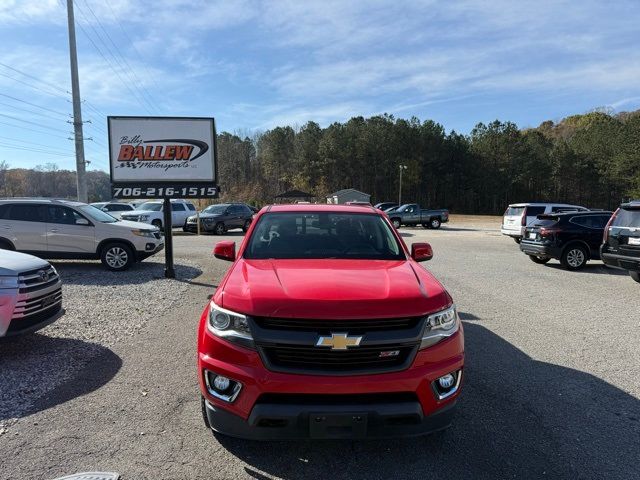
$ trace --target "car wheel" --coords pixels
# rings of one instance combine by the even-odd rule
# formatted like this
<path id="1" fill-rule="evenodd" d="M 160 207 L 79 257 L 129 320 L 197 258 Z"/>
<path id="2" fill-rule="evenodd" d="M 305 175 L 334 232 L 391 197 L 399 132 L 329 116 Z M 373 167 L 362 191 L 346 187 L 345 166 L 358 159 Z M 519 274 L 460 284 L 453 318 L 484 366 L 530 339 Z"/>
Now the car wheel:
<path id="1" fill-rule="evenodd" d="M 246 233 L 250 227 L 251 223 L 251 221 L 250 220 L 246 220 L 242 228 L 243 232 L 245 232 Z"/>
<path id="2" fill-rule="evenodd" d="M 630 271 L 629 273 L 632 279 L 639 283 L 640 283 L 640 272 Z"/>
<path id="3" fill-rule="evenodd" d="M 122 271 L 127 269 L 134 263 L 134 255 L 130 247 L 122 243 L 111 243 L 103 247 L 101 254 L 101 261 L 106 268 L 113 271 Z"/>
<path id="4" fill-rule="evenodd" d="M 0 240 L 0 249 L 7 250 L 15 250 L 14 246 L 8 241 L 4 240 Z"/>
<path id="5" fill-rule="evenodd" d="M 521 238 L 517 237 L 513 237 L 514 241 L 518 244 L 522 243 L 521 242 Z"/>
<path id="6" fill-rule="evenodd" d="M 566 268 L 570 270 L 577 270 L 583 268 L 587 261 L 587 253 L 584 247 L 577 245 L 570 245 L 563 253 L 561 259 L 561 264 Z"/>
<path id="7" fill-rule="evenodd" d="M 219 222 L 215 225 L 214 229 L 214 233 L 217 235 L 222 235 L 227 231 L 223 222 Z"/>
<path id="8" fill-rule="evenodd" d="M 441 225 L 441 223 L 440 219 L 436 218 L 432 218 L 430 221 L 430 228 L 435 229 L 439 229 Z"/>
<path id="9" fill-rule="evenodd" d="M 399 219 L 395 218 L 393 219 L 392 220 L 392 225 L 393 225 L 395 229 L 399 229 L 401 225 L 401 223 Z"/>
<path id="10" fill-rule="evenodd" d="M 162 221 L 158 219 L 156 219 L 151 222 L 152 225 L 160 229 L 162 229 Z"/>
<path id="11" fill-rule="evenodd" d="M 550 258 L 548 257 L 544 257 L 532 255 L 529 255 L 530 260 L 537 264 L 545 264 L 549 262 L 550 260 Z"/>
<path id="12" fill-rule="evenodd" d="M 210 425 L 206 412 L 206 408 L 205 399 L 202 395 L 201 398 L 201 409 L 205 426 L 209 429 L 211 429 L 211 425 Z"/>

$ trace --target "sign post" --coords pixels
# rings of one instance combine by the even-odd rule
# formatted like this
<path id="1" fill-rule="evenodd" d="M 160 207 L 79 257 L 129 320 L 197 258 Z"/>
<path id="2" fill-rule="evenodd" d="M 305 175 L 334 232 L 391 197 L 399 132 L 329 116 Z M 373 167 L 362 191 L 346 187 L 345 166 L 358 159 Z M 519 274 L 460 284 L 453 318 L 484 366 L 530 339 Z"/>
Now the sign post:
<path id="1" fill-rule="evenodd" d="M 217 171 L 217 156 L 215 122 L 213 118 L 167 117 L 110 117 L 108 119 L 110 170 L 112 197 L 116 199 L 163 199 L 165 251 L 165 278 L 175 278 L 173 256 L 171 198 L 217 198 L 219 194 Z"/>

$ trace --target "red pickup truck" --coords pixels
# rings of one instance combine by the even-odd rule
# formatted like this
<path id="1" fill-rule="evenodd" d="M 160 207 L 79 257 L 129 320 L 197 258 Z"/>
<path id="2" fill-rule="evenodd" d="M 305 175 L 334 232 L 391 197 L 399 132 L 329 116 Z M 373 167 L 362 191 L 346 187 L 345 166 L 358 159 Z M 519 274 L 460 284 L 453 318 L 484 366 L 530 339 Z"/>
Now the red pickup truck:
<path id="1" fill-rule="evenodd" d="M 461 387 L 464 358 L 463 328 L 450 295 L 434 277 L 417 263 L 433 257 L 429 243 L 413 243 L 410 251 L 382 211 L 360 206 L 320 205 L 276 205 L 261 209 L 236 253 L 235 242 L 221 241 L 214 248 L 215 257 L 233 262 L 202 315 L 198 333 L 198 368 L 204 423 L 215 432 L 250 439 L 369 438 L 419 435 L 449 427 Z"/>

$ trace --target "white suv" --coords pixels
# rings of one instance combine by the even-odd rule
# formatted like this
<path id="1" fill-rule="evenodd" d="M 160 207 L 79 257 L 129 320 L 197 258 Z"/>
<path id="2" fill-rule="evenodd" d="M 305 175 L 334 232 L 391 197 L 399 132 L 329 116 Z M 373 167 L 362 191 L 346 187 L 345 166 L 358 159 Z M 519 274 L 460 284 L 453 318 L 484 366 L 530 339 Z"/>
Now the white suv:
<path id="1" fill-rule="evenodd" d="M 525 228 L 539 215 L 547 213 L 552 213 L 572 211 L 588 211 L 589 209 L 585 207 L 575 205 L 556 203 L 519 203 L 515 204 L 510 204 L 504 213 L 501 231 L 503 235 L 511 236 L 519 244 L 524 234 Z"/>
<path id="2" fill-rule="evenodd" d="M 60 259 L 100 259 L 106 268 L 118 271 L 128 269 L 135 261 L 140 261 L 162 250 L 164 246 L 163 238 L 158 229 L 145 224 L 119 220 L 93 206 L 73 201 L 46 199 L 16 199 L 0 199 L 0 248 L 30 253 L 40 257 Z"/>
<path id="3" fill-rule="evenodd" d="M 163 228 L 164 217 L 163 210 L 163 200 L 152 200 L 137 206 L 135 210 L 127 212 L 123 212 L 121 216 L 122 220 L 127 220 L 141 222 L 151 224 L 159 228 Z M 195 213 L 196 209 L 193 203 L 183 200 L 171 199 L 172 213 L 172 227 L 185 227 L 187 218 Z"/>
<path id="4" fill-rule="evenodd" d="M 61 280 L 56 270 L 47 262 L 33 256 L 4 250 L 0 250 L 0 337 L 4 337 L 33 332 L 42 328 L 63 316 Z"/>

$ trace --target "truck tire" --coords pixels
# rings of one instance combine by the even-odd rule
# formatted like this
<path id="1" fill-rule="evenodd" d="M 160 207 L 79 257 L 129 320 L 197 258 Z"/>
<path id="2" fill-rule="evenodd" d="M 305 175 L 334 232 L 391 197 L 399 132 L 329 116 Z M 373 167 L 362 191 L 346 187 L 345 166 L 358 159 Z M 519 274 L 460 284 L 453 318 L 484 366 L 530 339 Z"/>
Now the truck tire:
<path id="1" fill-rule="evenodd" d="M 0 249 L 7 250 L 11 250 L 11 251 L 15 250 L 14 246 L 13 245 L 10 241 L 4 239 L 0 239 Z"/>
<path id="2" fill-rule="evenodd" d="M 562 266 L 569 270 L 578 270 L 583 268 L 586 264 L 588 259 L 588 255 L 586 249 L 582 246 L 577 244 L 573 244 L 566 247 L 560 259 Z"/>
<path id="3" fill-rule="evenodd" d="M 158 219 L 156 219 L 151 222 L 152 225 L 160 229 L 162 229 L 162 221 Z"/>
<path id="4" fill-rule="evenodd" d="M 109 243 L 102 248 L 100 257 L 102 263 L 108 270 L 117 271 L 123 271 L 129 268 L 135 261 L 134 253 L 130 247 L 124 243 L 116 242 Z"/>
<path id="5" fill-rule="evenodd" d="M 640 272 L 630 271 L 629 270 L 629 274 L 633 280 L 639 283 L 640 283 Z"/>
<path id="6" fill-rule="evenodd" d="M 429 227 L 432 229 L 439 229 L 441 226 L 441 221 L 439 218 L 435 217 L 434 217 L 430 219 L 429 223 Z"/>
<path id="7" fill-rule="evenodd" d="M 530 260 L 537 264 L 545 264 L 549 262 L 551 258 L 547 257 L 542 257 L 534 255 L 529 255 Z"/>
<path id="8" fill-rule="evenodd" d="M 392 224 L 393 225 L 395 229 L 399 229 L 401 226 L 401 224 L 400 219 L 396 218 L 392 218 L 391 220 Z"/>

